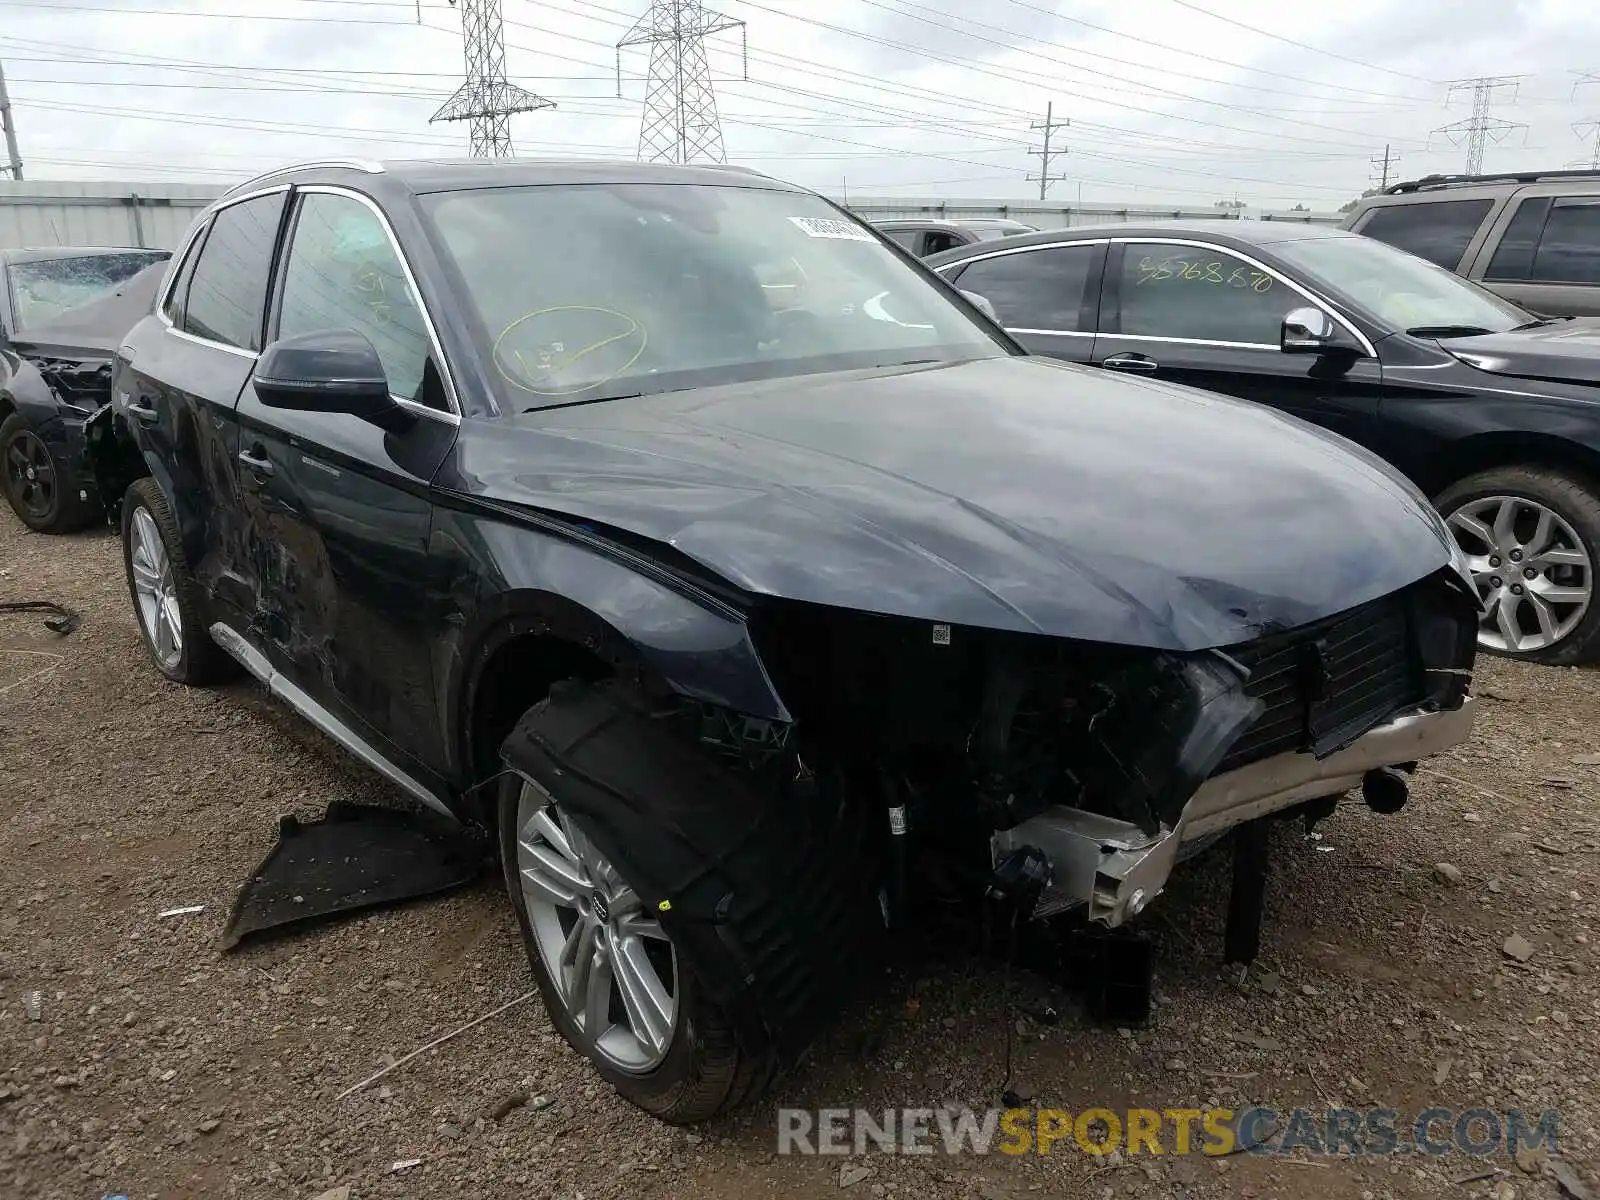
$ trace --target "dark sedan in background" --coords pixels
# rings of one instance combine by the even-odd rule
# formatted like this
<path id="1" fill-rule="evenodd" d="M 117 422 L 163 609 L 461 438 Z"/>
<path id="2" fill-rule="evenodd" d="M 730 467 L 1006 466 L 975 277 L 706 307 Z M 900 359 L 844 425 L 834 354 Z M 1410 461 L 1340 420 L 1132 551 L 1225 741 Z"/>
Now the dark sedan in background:
<path id="1" fill-rule="evenodd" d="M 1368 237 L 1304 225 L 1231 221 L 1100 226 L 1038 233 L 933 255 L 926 263 L 969 296 L 982 298 L 1004 327 L 1034 352 L 1131 375 L 1186 384 L 1262 403 L 1343 434 L 1395 465 L 1433 497 L 1468 558 L 1484 605 L 1479 644 L 1488 651 L 1562 665 L 1600 656 L 1600 611 L 1594 578 L 1600 565 L 1600 322 L 1538 317 L 1433 264 Z"/>
<path id="2" fill-rule="evenodd" d="M 94 522 L 104 511 L 83 460 L 82 421 L 110 399 L 111 362 L 122 334 L 153 307 L 154 295 L 171 252 L 163 249 L 59 248 L 0 251 L 0 489 L 20 520 L 38 532 L 63 533 Z"/>

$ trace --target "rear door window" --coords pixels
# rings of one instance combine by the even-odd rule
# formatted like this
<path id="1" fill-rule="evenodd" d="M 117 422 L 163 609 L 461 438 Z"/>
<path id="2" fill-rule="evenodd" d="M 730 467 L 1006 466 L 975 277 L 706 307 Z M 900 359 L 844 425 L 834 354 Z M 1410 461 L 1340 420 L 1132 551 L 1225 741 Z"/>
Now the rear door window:
<path id="1" fill-rule="evenodd" d="M 1494 204 L 1489 198 L 1451 201 L 1434 201 L 1381 206 L 1375 209 L 1370 217 L 1356 232 L 1388 243 L 1452 271 L 1458 267 L 1474 236 Z"/>
<path id="2" fill-rule="evenodd" d="M 182 327 L 185 332 L 208 341 L 253 352 L 260 351 L 265 304 L 276 240 L 286 193 L 277 191 L 235 204 L 218 212 L 197 260 L 188 290 Z"/>
<path id="3" fill-rule="evenodd" d="M 1081 315 L 1093 265 L 1097 260 L 1098 245 L 1089 244 L 1041 248 L 1004 254 L 972 262 L 957 278 L 958 288 L 984 296 L 992 305 L 1005 328 L 1074 332 L 1084 330 Z"/>

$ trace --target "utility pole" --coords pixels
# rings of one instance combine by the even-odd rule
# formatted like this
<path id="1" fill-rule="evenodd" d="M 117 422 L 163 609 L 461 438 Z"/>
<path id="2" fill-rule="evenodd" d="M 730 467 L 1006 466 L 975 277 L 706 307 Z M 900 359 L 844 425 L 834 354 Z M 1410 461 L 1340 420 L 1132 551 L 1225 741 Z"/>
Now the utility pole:
<path id="1" fill-rule="evenodd" d="M 1029 150 L 1029 155 L 1038 155 L 1041 159 L 1041 168 L 1038 176 L 1028 175 L 1026 182 L 1039 182 L 1039 196 L 1041 200 L 1045 199 L 1048 186 L 1053 182 L 1066 180 L 1066 175 L 1051 175 L 1050 170 L 1051 159 L 1065 153 L 1062 149 L 1052 149 L 1051 138 L 1053 130 L 1070 126 L 1070 119 L 1057 123 L 1053 121 L 1053 102 L 1048 102 L 1045 121 L 1031 123 L 1030 130 L 1043 132 L 1043 146 L 1041 150 Z"/>
<path id="2" fill-rule="evenodd" d="M 441 121 L 471 120 L 470 153 L 472 157 L 512 157 L 509 116 L 515 113 L 555 107 L 554 102 L 507 82 L 501 0 L 461 0 L 465 73 L 465 82 L 430 119 L 430 123 Z"/>
<path id="3" fill-rule="evenodd" d="M 1467 151 L 1465 173 L 1472 176 L 1481 173 L 1485 146 L 1488 141 L 1501 142 L 1514 129 L 1527 130 L 1526 124 L 1492 117 L 1490 113 L 1495 94 L 1503 89 L 1510 89 L 1510 98 L 1514 102 L 1520 76 L 1492 76 L 1451 82 L 1447 94 L 1447 99 L 1460 91 L 1471 91 L 1473 109 L 1470 118 L 1435 129 L 1433 133 L 1446 135 L 1455 145 L 1465 145 Z"/>
<path id="4" fill-rule="evenodd" d="M 621 56 L 624 48 L 649 44 L 650 57 L 637 154 L 639 161 L 665 161 L 683 164 L 696 161 L 727 162 L 705 43 L 707 37 L 735 28 L 740 29 L 745 76 L 748 80 L 748 60 L 745 22 L 705 9 L 698 0 L 652 0 L 649 8 L 616 44 L 618 97 L 622 96 Z"/>
<path id="5" fill-rule="evenodd" d="M 1374 155 L 1370 160 L 1377 175 L 1372 181 L 1381 193 L 1388 188 L 1391 176 L 1391 169 L 1398 163 L 1398 156 L 1392 154 L 1390 145 L 1386 144 L 1382 157 Z"/>
<path id="6" fill-rule="evenodd" d="M 5 80 L 3 63 L 0 63 L 0 119 L 3 123 L 10 179 L 19 181 L 23 179 L 23 172 L 15 130 L 14 115 L 10 102 Z"/>

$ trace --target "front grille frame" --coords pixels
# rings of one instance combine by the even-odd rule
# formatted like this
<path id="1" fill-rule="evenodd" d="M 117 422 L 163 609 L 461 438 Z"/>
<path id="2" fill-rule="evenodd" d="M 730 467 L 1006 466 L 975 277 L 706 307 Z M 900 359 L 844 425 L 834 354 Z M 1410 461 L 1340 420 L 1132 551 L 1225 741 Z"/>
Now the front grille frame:
<path id="1" fill-rule="evenodd" d="M 1387 595 L 1311 624 L 1228 648 L 1224 652 L 1251 673 L 1243 690 L 1267 704 L 1264 713 L 1232 744 L 1213 776 L 1288 752 L 1309 753 L 1320 759 L 1337 752 L 1399 712 L 1422 705 L 1426 699 L 1426 673 L 1418 647 L 1411 598 L 1405 590 Z"/>

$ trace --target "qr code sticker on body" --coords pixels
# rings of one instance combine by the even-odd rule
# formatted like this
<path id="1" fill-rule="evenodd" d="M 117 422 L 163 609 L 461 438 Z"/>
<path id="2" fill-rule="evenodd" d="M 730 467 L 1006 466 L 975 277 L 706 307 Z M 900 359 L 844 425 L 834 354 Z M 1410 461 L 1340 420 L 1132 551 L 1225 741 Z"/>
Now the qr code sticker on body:
<path id="1" fill-rule="evenodd" d="M 794 216 L 787 218 L 810 237 L 875 242 L 876 238 L 867 230 L 848 221 L 832 219 Z"/>

